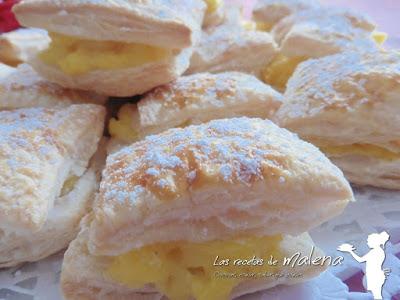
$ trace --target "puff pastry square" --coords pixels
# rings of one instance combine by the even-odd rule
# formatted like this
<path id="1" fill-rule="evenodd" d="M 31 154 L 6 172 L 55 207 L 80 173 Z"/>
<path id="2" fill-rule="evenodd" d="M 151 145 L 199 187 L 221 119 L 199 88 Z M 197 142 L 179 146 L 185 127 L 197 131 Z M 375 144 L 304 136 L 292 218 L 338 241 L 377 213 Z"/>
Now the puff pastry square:
<path id="1" fill-rule="evenodd" d="M 349 48 L 358 49 L 367 49 L 369 44 L 373 49 L 374 43 L 370 33 L 375 29 L 375 25 L 370 19 L 363 15 L 348 10 L 331 8 L 320 8 L 301 11 L 295 14 L 289 16 L 279 22 L 272 32 L 276 41 L 280 46 L 281 53 L 288 56 L 306 56 L 315 58 L 337 53 Z"/>
<path id="2" fill-rule="evenodd" d="M 400 156 L 400 124 L 399 120 L 400 70 L 400 54 L 395 51 L 387 51 L 366 52 L 354 51 L 325 57 L 320 59 L 310 60 L 299 65 L 289 82 L 288 87 L 284 95 L 286 100 L 277 113 L 276 120 L 280 125 L 298 133 L 301 137 L 314 143 L 318 146 L 342 169 L 349 180 L 355 183 L 395 189 L 400 189 L 400 174 L 399 170 Z"/>
<path id="3" fill-rule="evenodd" d="M 341 212 L 353 196 L 350 186 L 339 169 L 335 166 L 315 147 L 301 140 L 295 135 L 274 125 L 271 121 L 244 117 L 218 120 L 181 129 L 172 129 L 123 148 L 108 157 L 99 193 L 94 205 L 93 213 L 86 218 L 81 233 L 68 249 L 62 272 L 62 290 L 67 299 L 87 298 L 92 299 L 128 299 L 136 296 L 157 297 L 163 294 L 172 299 L 227 299 L 283 283 L 294 283 L 289 279 L 262 278 L 258 280 L 246 280 L 214 282 L 209 258 L 218 252 L 229 250 L 230 256 L 256 251 L 270 251 L 278 256 L 311 249 L 313 244 L 305 231 Z M 302 268 L 305 280 L 321 272 L 324 266 Z"/>
<path id="4" fill-rule="evenodd" d="M 64 88 L 54 83 L 49 82 L 41 77 L 27 64 L 22 64 L 15 68 L 10 68 L 0 65 L 0 68 L 4 70 L 0 76 L 0 110 L 7 110 L 20 108 L 39 107 L 59 107 L 82 103 L 90 103 L 105 104 L 107 97 L 88 92 Z"/>
<path id="5" fill-rule="evenodd" d="M 302 10 L 286 17 L 276 24 L 272 31 L 273 36 L 279 46 L 279 54 L 274 59 L 264 70 L 262 76 L 263 80 L 281 92 L 285 90 L 287 81 L 293 73 L 299 63 L 308 59 L 321 57 L 347 51 L 355 50 L 359 51 L 376 50 L 381 47 L 373 38 L 372 32 L 375 26 L 367 17 L 347 10 L 331 8 L 319 8 L 315 9 Z"/>
<path id="6" fill-rule="evenodd" d="M 319 1 L 315 0 L 258 0 L 255 5 L 253 12 L 253 19 L 258 23 L 258 27 L 263 30 L 269 31 L 283 18 L 296 13 L 303 10 L 311 9 L 320 7 Z"/>
<path id="7" fill-rule="evenodd" d="M 0 267 L 11 266 L 24 261 L 34 261 L 64 248 L 75 235 L 78 229 L 79 220 L 86 211 L 96 187 L 96 175 L 88 169 L 89 161 L 95 152 L 103 130 L 105 110 L 102 106 L 87 104 L 73 105 L 66 108 L 40 108 L 20 109 L 0 112 L 0 165 L 2 171 L 0 175 Z"/>
<path id="8" fill-rule="evenodd" d="M 294 135 L 285 130 L 279 128 L 270 121 L 243 117 L 239 118 L 217 120 L 181 129 L 172 129 L 126 147 L 108 157 L 98 200 L 95 209 L 96 215 L 91 227 L 92 229 L 89 245 L 95 254 L 119 254 L 133 247 L 173 239 L 176 232 L 180 232 L 182 238 L 193 241 L 201 241 L 218 236 L 220 230 L 224 230 L 226 238 L 235 233 L 238 229 L 267 234 L 283 233 L 294 234 L 302 233 L 315 224 L 342 210 L 352 196 L 351 189 L 339 170 L 315 147 L 300 140 Z M 230 227 L 227 220 L 231 217 L 228 207 L 235 211 L 241 211 L 240 206 L 241 201 L 248 201 L 259 208 L 245 213 L 248 218 L 255 218 L 247 224 Z M 181 228 L 181 218 L 174 212 L 181 211 L 186 213 L 190 210 L 190 219 L 199 220 Z M 216 199 L 225 199 L 224 205 L 211 211 L 204 209 Z M 270 188 L 277 191 L 272 198 L 264 198 L 264 192 Z M 277 202 L 275 208 L 279 211 L 282 204 L 286 209 L 276 216 L 276 211 L 268 203 Z M 209 229 L 206 236 L 194 233 L 205 228 Z M 195 205 L 198 196 L 204 206 Z M 314 217 L 309 219 L 310 205 Z M 308 165 L 305 171 L 303 164 L 306 160 Z M 299 217 L 297 221 L 293 222 L 293 216 Z M 129 180 L 129 184 L 118 183 Z M 124 243 L 117 243 L 123 237 Z M 296 194 L 292 189 L 300 189 Z M 159 229 L 162 224 L 163 228 L 162 234 Z M 233 200 L 230 195 L 235 195 Z"/>
<path id="9" fill-rule="evenodd" d="M 215 73 L 229 71 L 235 71 L 247 73 L 259 76 L 262 69 L 266 65 L 273 59 L 277 52 L 277 47 L 270 33 L 246 29 L 245 24 L 240 12 L 235 9 L 231 9 L 226 12 L 226 18 L 224 22 L 217 26 L 212 26 L 203 30 L 200 41 L 195 48 L 191 59 L 190 66 L 186 74 L 205 72 Z"/>
<path id="10" fill-rule="evenodd" d="M 25 0 L 13 8 L 18 19 L 23 24 L 47 29 L 52 40 L 50 46 L 30 62 L 38 72 L 49 80 L 68 88 L 77 88 L 111 96 L 131 96 L 143 93 L 159 85 L 167 83 L 177 78 L 188 68 L 193 46 L 198 39 L 206 6 L 202 0 L 190 0 L 108 1 L 73 0 L 69 1 Z"/>
<path id="11" fill-rule="evenodd" d="M 281 105 L 283 98 L 281 94 L 251 75 L 237 72 L 227 72 L 218 74 L 200 73 L 181 77 L 172 83 L 159 87 L 148 93 L 136 104 L 128 104 L 122 107 L 118 115 L 118 120 L 112 119 L 109 126 L 109 131 L 115 139 L 111 144 L 120 144 L 130 143 L 142 139 L 147 135 L 159 133 L 167 129 L 175 127 L 183 127 L 193 124 L 199 124 L 215 119 L 243 116 L 251 117 L 270 118 Z"/>
<path id="12" fill-rule="evenodd" d="M 163 47 L 181 49 L 193 45 L 195 33 L 203 19 L 205 4 L 199 0 L 119 0 L 115 1 L 101 0 L 94 1 L 90 0 L 24 0 L 13 9 L 19 22 L 23 25 L 45 29 L 50 32 L 57 32 L 61 34 L 77 36 L 82 38 L 109 41 L 116 41 L 138 43 Z"/>

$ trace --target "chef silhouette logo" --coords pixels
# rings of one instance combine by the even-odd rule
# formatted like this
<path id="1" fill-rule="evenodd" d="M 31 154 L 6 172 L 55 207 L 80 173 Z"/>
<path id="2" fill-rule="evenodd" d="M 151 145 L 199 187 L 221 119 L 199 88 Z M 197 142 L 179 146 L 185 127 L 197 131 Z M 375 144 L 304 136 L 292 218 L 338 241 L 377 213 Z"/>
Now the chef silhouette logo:
<path id="1" fill-rule="evenodd" d="M 363 256 L 359 256 L 354 252 L 356 249 L 353 245 L 349 244 L 343 244 L 338 247 L 338 251 L 344 252 L 348 252 L 357 262 L 362 263 L 366 262 L 366 271 L 365 273 L 367 285 L 367 290 L 373 294 L 374 299 L 382 299 L 382 288 L 391 269 L 383 269 L 383 264 L 386 256 L 384 251 L 386 242 L 389 240 L 389 234 L 383 230 L 383 232 L 370 234 L 368 237 L 367 242 L 368 247 L 371 249 L 368 253 Z"/>

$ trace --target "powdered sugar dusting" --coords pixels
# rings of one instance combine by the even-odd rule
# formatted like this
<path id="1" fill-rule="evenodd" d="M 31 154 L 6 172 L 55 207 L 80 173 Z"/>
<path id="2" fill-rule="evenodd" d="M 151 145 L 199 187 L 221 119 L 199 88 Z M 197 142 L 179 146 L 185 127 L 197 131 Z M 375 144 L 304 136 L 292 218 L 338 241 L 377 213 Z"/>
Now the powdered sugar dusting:
<path id="1" fill-rule="evenodd" d="M 189 74 L 197 73 L 206 71 L 216 73 L 227 71 L 240 71 L 246 73 L 258 74 L 261 69 L 272 59 L 276 52 L 276 45 L 270 33 L 259 31 L 245 29 L 243 25 L 243 18 L 239 8 L 225 10 L 226 14 L 224 22 L 217 26 L 208 26 L 202 33 L 200 41 L 194 49 L 190 67 L 188 71 Z M 243 57 L 246 57 L 245 62 Z"/>
<path id="2" fill-rule="evenodd" d="M 342 174 L 318 149 L 311 145 L 298 139 L 296 135 L 278 127 L 269 121 L 242 117 L 238 118 L 218 120 L 196 126 L 191 126 L 181 129 L 172 129 L 159 135 L 148 136 L 145 140 L 124 148 L 108 157 L 107 166 L 103 175 L 104 179 L 101 185 L 100 194 L 103 200 L 107 202 L 112 202 L 116 199 L 136 205 L 139 197 L 143 193 L 148 192 L 161 199 L 176 199 L 205 184 L 238 184 L 251 185 L 257 181 L 268 180 L 284 183 L 287 176 L 291 174 L 288 170 L 292 167 L 291 160 L 306 164 L 318 164 L 321 170 L 328 170 L 342 179 Z M 119 185 L 124 181 L 128 185 Z"/>
<path id="3" fill-rule="evenodd" d="M 253 13 L 257 21 L 266 22 L 273 24 L 277 22 L 284 17 L 302 10 L 313 8 L 319 8 L 320 4 L 318 0 L 260 0 L 256 2 L 256 4 Z"/>
<path id="4" fill-rule="evenodd" d="M 304 10 L 289 16 L 280 21 L 273 30 L 273 34 L 285 55 L 292 55 L 312 57 L 320 57 L 333 54 L 350 49 L 378 49 L 371 36 L 371 32 L 376 28 L 372 21 L 367 17 L 352 11 L 336 8 L 319 8 L 315 9 Z M 294 49 L 293 44 L 297 42 L 300 45 Z M 306 47 L 302 46 L 300 40 L 304 40 Z M 314 47 L 312 49 L 308 44 L 312 41 Z M 319 47 L 314 46 L 319 45 Z"/>
<path id="5" fill-rule="evenodd" d="M 15 219 L 20 218 L 19 226 L 24 226 L 28 224 L 38 224 L 43 221 L 47 213 L 47 208 L 52 204 L 47 187 L 42 186 L 44 181 L 47 177 L 45 184 L 50 186 L 54 184 L 49 176 L 50 172 L 58 168 L 56 161 L 65 150 L 57 139 L 54 120 L 56 112 L 38 108 L 39 109 L 25 109 L 10 111 L 0 111 L 0 118 L 0 213 L 3 226 L 13 226 Z"/>
<path id="6" fill-rule="evenodd" d="M 12 148 L 21 147 L 27 147 L 33 150 L 34 144 L 27 142 L 26 135 L 30 133 L 34 133 L 40 130 L 43 131 L 48 125 L 45 111 L 42 109 L 38 109 L 36 110 L 26 110 L 6 111 L 0 112 L 0 118 L 1 122 L 0 127 L 0 145 L 7 145 Z M 31 138 L 37 140 L 43 138 L 43 137 L 36 135 Z M 44 153 L 46 149 L 40 148 L 40 153 Z"/>
<path id="7" fill-rule="evenodd" d="M 384 96 L 376 97 L 374 95 L 378 90 L 378 86 L 374 88 L 368 88 L 367 84 L 371 86 L 375 83 L 384 82 L 400 86 L 400 54 L 394 51 L 386 52 L 365 52 L 355 51 L 325 57 L 320 59 L 306 61 L 299 66 L 289 81 L 284 95 L 287 100 L 283 104 L 277 114 L 277 118 L 284 123 L 290 119 L 314 116 L 328 109 L 341 109 L 343 113 L 353 111 L 360 106 L 364 106 L 369 103 L 384 101 Z"/>
<path id="8" fill-rule="evenodd" d="M 235 111 L 247 105 L 252 106 L 264 105 L 265 109 L 264 114 L 267 115 L 269 111 L 274 111 L 280 106 L 283 96 L 261 81 L 254 76 L 236 72 L 225 72 L 220 74 L 200 73 L 187 76 L 183 76 L 171 83 L 157 88 L 147 94 L 138 104 L 138 109 L 140 113 L 140 126 L 145 127 L 149 127 L 161 124 L 170 124 L 177 118 L 177 114 L 185 115 L 189 119 L 207 119 L 207 112 L 213 109 L 214 115 L 221 109 L 225 109 L 222 115 L 226 116 L 231 111 Z M 251 106 L 246 109 L 251 112 Z"/>
<path id="9" fill-rule="evenodd" d="M 30 107 L 65 107 L 69 105 L 86 102 L 97 103 L 104 103 L 107 97 L 103 96 L 99 96 L 89 92 L 67 89 L 46 80 L 41 77 L 27 64 L 20 64 L 17 68 L 13 68 L 3 76 L 0 76 L 0 109 L 12 109 Z"/>

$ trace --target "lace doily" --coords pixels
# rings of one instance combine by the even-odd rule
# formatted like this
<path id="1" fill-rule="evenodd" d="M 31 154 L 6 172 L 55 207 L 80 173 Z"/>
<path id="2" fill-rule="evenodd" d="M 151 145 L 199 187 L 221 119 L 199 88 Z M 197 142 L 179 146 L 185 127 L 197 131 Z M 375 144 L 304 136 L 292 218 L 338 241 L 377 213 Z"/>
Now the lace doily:
<path id="1" fill-rule="evenodd" d="M 339 300 L 343 299 L 354 300 L 372 300 L 372 295 L 366 293 L 363 280 L 364 267 L 345 254 L 337 252 L 336 248 L 342 243 L 347 242 L 356 246 L 358 253 L 363 254 L 367 252 L 366 240 L 369 234 L 386 230 L 391 236 L 389 241 L 386 245 L 386 258 L 384 268 L 390 268 L 391 272 L 383 288 L 383 299 L 400 300 L 400 193 L 398 192 L 362 187 L 364 188 L 355 188 L 356 202 L 350 204 L 342 215 L 328 222 L 313 230 L 311 234 L 316 244 L 328 254 L 334 256 L 341 255 L 345 257 L 344 263 L 336 267 L 331 266 L 327 271 L 309 282 L 288 287 L 277 287 L 266 291 L 243 297 L 239 300 Z M 21 267 L 0 271 L 0 300 L 55 300 L 62 299 L 58 284 L 60 276 L 62 253 L 61 253 L 36 263 L 26 264 Z"/>

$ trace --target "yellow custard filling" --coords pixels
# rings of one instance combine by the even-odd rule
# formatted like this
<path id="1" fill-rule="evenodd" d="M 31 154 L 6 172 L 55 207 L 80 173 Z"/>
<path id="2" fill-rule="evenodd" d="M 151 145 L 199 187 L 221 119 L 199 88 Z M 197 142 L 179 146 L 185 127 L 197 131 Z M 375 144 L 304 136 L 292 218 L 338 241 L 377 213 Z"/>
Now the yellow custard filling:
<path id="1" fill-rule="evenodd" d="M 257 21 L 256 24 L 256 30 L 261 31 L 271 31 L 271 30 L 273 26 L 273 24 L 266 22 Z"/>
<path id="2" fill-rule="evenodd" d="M 241 25 L 245 30 L 252 31 L 256 30 L 256 23 L 254 21 L 248 20 L 242 20 L 241 23 Z"/>
<path id="3" fill-rule="evenodd" d="M 272 28 L 272 24 L 271 24 L 264 22 L 257 22 L 250 20 L 243 20 L 242 23 L 242 27 L 247 30 L 252 31 L 270 31 Z"/>
<path id="4" fill-rule="evenodd" d="M 262 73 L 262 78 L 264 82 L 270 85 L 276 89 L 280 91 L 284 91 L 286 89 L 286 85 L 289 79 L 292 75 L 296 68 L 299 64 L 308 59 L 305 57 L 287 57 L 279 53 L 274 59 L 264 70 Z"/>
<path id="5" fill-rule="evenodd" d="M 274 59 L 269 65 L 267 65 L 262 73 L 262 78 L 264 82 L 272 86 L 276 89 L 280 91 L 285 91 L 287 82 L 294 72 L 297 66 L 302 62 L 309 58 L 302 56 L 293 57 L 289 57 L 279 54 Z M 372 33 L 372 37 L 377 44 L 381 45 L 385 42 L 387 38 L 387 33 L 375 31 Z M 257 30 L 269 31 L 269 24 L 260 22 L 257 22 L 256 25 Z"/>
<path id="6" fill-rule="evenodd" d="M 352 154 L 363 155 L 381 159 L 390 161 L 400 159 L 400 154 L 378 146 L 367 144 L 354 144 L 350 145 L 334 146 L 324 147 L 320 147 L 321 150 L 330 156 L 336 156 L 341 155 Z"/>
<path id="7" fill-rule="evenodd" d="M 134 288 L 142 288 L 145 284 L 152 283 L 162 293 L 172 300 L 186 300 L 190 299 L 205 300 L 218 300 L 229 299 L 232 289 L 240 282 L 250 278 L 234 276 L 230 274 L 258 274 L 280 270 L 275 266 L 270 266 L 267 262 L 272 254 L 277 259 L 281 259 L 280 246 L 282 236 L 271 236 L 269 237 L 255 237 L 224 241 L 214 241 L 202 243 L 174 242 L 146 246 L 115 258 L 113 262 L 107 271 L 108 276 L 122 284 Z M 254 265 L 257 259 L 253 259 L 253 263 L 243 266 L 245 258 L 248 262 L 254 257 L 264 260 L 263 265 Z M 226 265 L 226 259 L 229 259 L 229 265 Z"/>
<path id="8" fill-rule="evenodd" d="M 118 119 L 112 118 L 109 123 L 108 129 L 111 136 L 120 140 L 126 142 L 130 143 L 136 141 L 138 138 L 138 132 L 133 128 L 134 116 L 138 114 L 137 109 L 135 104 L 124 104 L 120 109 L 117 115 Z"/>
<path id="9" fill-rule="evenodd" d="M 137 129 L 135 125 L 140 123 L 140 117 L 135 104 L 124 104 L 120 109 L 117 114 L 117 118 L 112 118 L 109 123 L 108 128 L 109 134 L 113 137 L 127 143 L 132 143 L 136 141 L 141 137 Z M 177 127 L 181 128 L 186 127 L 192 124 L 190 119 L 172 127 Z"/>
<path id="10" fill-rule="evenodd" d="M 220 6 L 222 4 L 222 0 L 205 0 L 205 1 L 207 5 L 207 9 L 206 14 L 211 14 L 217 11 L 217 10 Z"/>
<path id="11" fill-rule="evenodd" d="M 103 41 L 87 40 L 59 34 L 55 33 L 50 33 L 51 41 L 49 48 L 39 54 L 39 58 L 46 64 L 59 67 L 65 74 L 74 75 L 84 74 L 96 70 L 108 70 L 129 68 L 139 66 L 148 63 L 162 60 L 171 55 L 170 50 L 147 45 L 131 43 L 127 43 L 112 41 Z"/>
<path id="12" fill-rule="evenodd" d="M 75 185 L 79 179 L 79 178 L 80 177 L 72 175 L 74 176 L 71 176 L 65 181 L 61 190 L 60 195 L 61 197 L 67 194 L 73 190 L 75 186 Z"/>
<path id="13" fill-rule="evenodd" d="M 377 44 L 379 45 L 383 45 L 385 41 L 386 41 L 388 37 L 387 33 L 378 31 L 374 31 L 373 33 L 372 31 L 372 37 Z"/>

